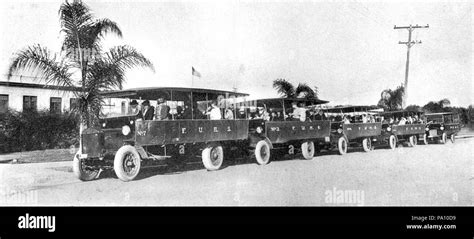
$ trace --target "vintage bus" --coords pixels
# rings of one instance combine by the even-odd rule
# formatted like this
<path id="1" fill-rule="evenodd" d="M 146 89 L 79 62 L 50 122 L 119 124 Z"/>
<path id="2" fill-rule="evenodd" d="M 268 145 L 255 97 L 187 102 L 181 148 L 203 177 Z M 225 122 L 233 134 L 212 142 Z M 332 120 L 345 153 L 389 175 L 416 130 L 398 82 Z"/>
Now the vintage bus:
<path id="1" fill-rule="evenodd" d="M 453 144 L 455 141 L 456 134 L 460 131 L 461 127 L 461 123 L 459 114 L 451 112 L 443 112 L 441 113 L 436 113 L 426 114 L 426 121 L 427 123 L 425 128 L 426 132 L 424 136 L 426 143 L 438 141 L 438 142 L 443 144 L 447 142 L 448 136 Z"/>
<path id="2" fill-rule="evenodd" d="M 312 107 L 322 104 L 328 103 L 328 101 L 313 99 L 291 98 L 269 98 L 267 99 L 260 99 L 256 100 L 256 107 L 249 113 L 250 124 L 250 128 L 255 130 L 249 134 L 250 147 L 255 158 L 258 164 L 263 165 L 267 164 L 270 160 L 272 150 L 282 150 L 288 152 L 288 154 L 294 154 L 300 151 L 305 159 L 313 159 L 316 149 L 315 144 L 317 145 L 321 142 L 329 142 L 331 133 L 330 130 L 330 122 L 327 120 L 312 120 L 306 113 Z M 293 117 L 294 106 L 305 112 L 306 117 L 303 119 Z"/>
<path id="3" fill-rule="evenodd" d="M 134 180 L 142 168 L 155 166 L 170 159 L 185 160 L 200 157 L 205 168 L 209 170 L 218 170 L 223 163 L 225 151 L 234 148 L 248 147 L 249 132 L 254 131 L 249 125 L 246 112 L 241 115 L 242 109 L 248 108 L 251 103 L 244 100 L 247 94 L 228 91 L 192 88 L 182 88 L 161 87 L 157 88 L 141 88 L 106 92 L 102 95 L 106 98 L 103 108 L 104 115 L 100 118 L 100 125 L 86 129 L 81 133 L 81 146 L 73 161 L 73 170 L 78 178 L 85 181 L 96 178 L 100 170 L 113 169 L 118 178 L 124 181 Z M 130 104 L 135 101 L 141 103 L 146 100 L 158 111 L 163 112 L 164 107 L 166 114 L 165 119 L 141 119 L 142 114 L 136 112 L 130 113 L 129 109 Z M 212 102 L 216 103 L 214 113 L 221 114 L 221 119 L 209 119 L 209 113 Z M 224 119 L 224 110 L 236 116 L 231 119 Z"/>
<path id="4" fill-rule="evenodd" d="M 407 142 L 409 146 L 413 147 L 417 145 L 418 140 L 423 140 L 424 143 L 426 139 L 424 136 L 425 134 L 425 124 L 426 120 L 422 111 L 411 111 L 402 110 L 398 111 L 390 111 L 379 113 L 377 116 L 377 121 L 382 121 L 382 129 L 380 137 L 376 137 L 379 145 L 388 145 L 392 150 L 396 148 L 399 143 L 403 142 Z"/>
<path id="5" fill-rule="evenodd" d="M 341 132 L 344 137 L 339 138 L 338 143 L 339 152 L 345 155 L 348 146 L 355 146 L 357 147 L 362 146 L 365 152 L 373 151 L 373 144 L 381 133 L 382 127 L 382 123 L 375 120 L 370 122 L 367 118 L 375 117 L 376 113 L 382 110 L 374 106 L 341 106 L 339 107 L 333 107 L 324 110 L 326 115 L 328 116 L 331 122 L 331 130 Z M 363 120 L 365 116 L 367 120 Z"/>

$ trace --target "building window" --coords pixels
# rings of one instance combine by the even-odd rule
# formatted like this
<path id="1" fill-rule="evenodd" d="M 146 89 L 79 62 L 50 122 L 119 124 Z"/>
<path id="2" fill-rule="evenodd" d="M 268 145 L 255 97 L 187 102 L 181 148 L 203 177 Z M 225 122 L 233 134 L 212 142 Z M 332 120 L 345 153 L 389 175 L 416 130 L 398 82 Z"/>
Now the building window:
<path id="1" fill-rule="evenodd" d="M 37 97 L 35 96 L 23 96 L 23 109 L 24 111 L 29 110 L 36 110 L 37 108 Z"/>
<path id="2" fill-rule="evenodd" d="M 8 111 L 8 106 L 9 108 L 8 102 L 9 104 L 8 99 L 8 95 L 0 95 L 0 113 L 4 113 Z"/>
<path id="3" fill-rule="evenodd" d="M 74 109 L 79 107 L 79 99 L 77 98 L 70 98 L 70 111 L 74 110 Z"/>
<path id="4" fill-rule="evenodd" d="M 61 113 L 61 101 L 62 99 L 58 97 L 51 97 L 50 100 L 50 112 L 53 113 L 59 113 L 57 114 Z"/>

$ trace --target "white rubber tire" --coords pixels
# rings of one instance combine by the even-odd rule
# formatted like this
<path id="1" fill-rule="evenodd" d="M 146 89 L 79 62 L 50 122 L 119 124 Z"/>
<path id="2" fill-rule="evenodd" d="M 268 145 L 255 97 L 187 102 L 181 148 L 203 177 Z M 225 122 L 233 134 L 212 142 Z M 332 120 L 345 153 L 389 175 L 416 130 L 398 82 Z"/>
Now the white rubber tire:
<path id="1" fill-rule="evenodd" d="M 454 144 L 455 142 L 455 134 L 452 134 L 450 137 L 451 142 Z"/>
<path id="2" fill-rule="evenodd" d="M 347 150 L 348 146 L 347 141 L 345 137 L 340 137 L 338 140 L 338 153 L 341 155 L 343 155 L 347 153 Z"/>
<path id="3" fill-rule="evenodd" d="M 429 143 L 427 134 L 424 134 L 423 139 L 423 143 L 424 145 L 428 145 Z"/>
<path id="4" fill-rule="evenodd" d="M 371 138 L 364 138 L 362 142 L 362 145 L 365 152 L 369 152 L 372 151 L 372 143 L 370 139 Z"/>
<path id="5" fill-rule="evenodd" d="M 396 135 L 390 135 L 389 138 L 389 145 L 390 149 L 394 150 L 397 146 L 397 140 L 395 136 Z"/>
<path id="6" fill-rule="evenodd" d="M 269 163 L 271 154 L 270 147 L 270 146 L 267 141 L 263 140 L 260 140 L 256 145 L 254 154 L 256 160 L 259 165 L 265 165 Z"/>
<path id="7" fill-rule="evenodd" d="M 447 141 L 447 134 L 445 133 L 443 133 L 440 139 L 440 143 L 443 144 L 445 144 Z"/>
<path id="8" fill-rule="evenodd" d="M 301 146 L 302 154 L 304 158 L 304 159 L 309 160 L 313 159 L 315 154 L 315 146 L 313 141 L 306 141 L 308 142 L 304 142 Z"/>
<path id="9" fill-rule="evenodd" d="M 202 150 L 202 162 L 205 168 L 209 171 L 214 171 L 220 169 L 223 163 L 224 156 L 223 147 L 219 145 L 220 146 L 209 146 Z"/>
<path id="10" fill-rule="evenodd" d="M 93 170 L 95 171 L 90 170 L 86 170 L 83 166 L 83 160 L 86 160 L 84 159 L 80 159 L 77 153 L 74 157 L 73 162 L 73 172 L 76 177 L 82 181 L 89 181 L 94 179 L 98 176 L 99 172 L 99 170 Z"/>
<path id="11" fill-rule="evenodd" d="M 417 144 L 417 140 L 418 142 L 417 136 L 413 135 L 409 137 L 409 144 L 411 147 L 415 147 Z"/>
<path id="12" fill-rule="evenodd" d="M 140 156 L 134 146 L 128 145 L 123 145 L 116 153 L 114 159 L 114 170 L 117 177 L 121 180 L 126 182 L 132 180 L 139 174 L 141 166 L 141 160 Z"/>

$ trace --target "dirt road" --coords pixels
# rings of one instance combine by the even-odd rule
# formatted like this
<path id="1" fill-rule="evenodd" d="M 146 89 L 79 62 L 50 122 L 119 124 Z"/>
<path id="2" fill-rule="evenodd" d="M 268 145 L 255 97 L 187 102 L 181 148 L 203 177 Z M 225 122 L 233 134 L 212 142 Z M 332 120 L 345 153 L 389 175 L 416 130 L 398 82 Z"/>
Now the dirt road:
<path id="1" fill-rule="evenodd" d="M 0 205 L 239 205 L 303 205 L 340 206 L 353 205 L 473 205 L 473 155 L 474 138 L 458 139 L 455 144 L 449 142 L 445 145 L 420 145 L 414 148 L 402 147 L 393 150 L 380 148 L 368 153 L 357 151 L 340 156 L 335 153 L 320 155 L 311 160 L 301 160 L 301 156 L 276 160 L 265 166 L 259 166 L 251 161 L 240 160 L 234 163 L 229 163 L 221 170 L 209 173 L 199 164 L 190 164 L 180 170 L 171 170 L 167 168 L 148 169 L 142 173 L 137 180 L 125 183 L 114 177 L 113 173 L 105 173 L 97 180 L 89 182 L 81 182 L 73 176 L 70 162 L 39 163 L 31 164 L 0 164 Z"/>

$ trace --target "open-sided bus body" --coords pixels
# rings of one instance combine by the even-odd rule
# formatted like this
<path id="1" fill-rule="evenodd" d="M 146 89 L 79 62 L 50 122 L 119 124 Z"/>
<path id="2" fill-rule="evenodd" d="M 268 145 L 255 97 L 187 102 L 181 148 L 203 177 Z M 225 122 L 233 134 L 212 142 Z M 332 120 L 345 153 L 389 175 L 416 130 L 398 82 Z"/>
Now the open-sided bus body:
<path id="1" fill-rule="evenodd" d="M 380 137 L 378 137 L 378 141 L 379 145 L 388 145 L 391 149 L 395 149 L 399 142 L 408 142 L 408 145 L 412 147 L 418 144 L 418 140 L 423 140 L 423 136 L 425 132 L 425 120 L 422 111 L 407 111 L 401 110 L 403 111 L 393 111 L 383 112 L 378 114 L 378 119 L 382 121 L 382 131 Z M 406 119 L 411 118 L 411 121 Z"/>
<path id="2" fill-rule="evenodd" d="M 445 112 L 441 113 L 436 113 L 426 114 L 426 118 L 427 124 L 426 123 L 425 141 L 427 143 L 433 141 L 437 141 L 441 143 L 446 143 L 448 138 L 454 143 L 455 141 L 456 134 L 460 131 L 461 127 L 459 114 L 451 112 Z"/>
<path id="3" fill-rule="evenodd" d="M 191 159 L 200 156 L 203 164 L 209 170 L 216 170 L 221 167 L 224 157 L 224 150 L 240 144 L 248 146 L 249 121 L 245 118 L 219 119 L 207 119 L 206 111 L 212 102 L 217 103 L 213 108 L 222 115 L 224 110 L 232 108 L 235 116 L 240 106 L 244 106 L 246 102 L 242 100 L 247 94 L 225 91 L 189 88 L 165 88 L 144 88 L 110 92 L 104 93 L 104 97 L 108 97 L 109 101 L 103 108 L 110 106 L 108 116 L 100 118 L 100 125 L 84 130 L 81 135 L 81 148 L 74 159 L 74 172 L 82 180 L 90 180 L 95 178 L 101 169 L 113 169 L 119 178 L 124 181 L 134 180 L 141 168 L 167 162 L 178 162 Z M 160 105 L 156 105 L 156 109 L 165 109 L 167 119 L 143 119 L 141 113 L 128 114 L 127 107 L 133 99 L 140 101 L 155 99 L 164 99 Z M 121 106 L 118 110 L 124 115 L 117 113 L 116 105 Z"/>
<path id="4" fill-rule="evenodd" d="M 331 128 L 341 133 L 344 137 L 338 139 L 338 148 L 340 154 L 345 154 L 349 145 L 357 146 L 361 145 L 366 152 L 373 150 L 373 142 L 376 142 L 382 131 L 382 122 L 376 122 L 364 121 L 360 118 L 365 115 L 368 117 L 376 114 L 370 111 L 377 109 L 377 107 L 369 106 L 345 106 L 343 107 L 335 107 L 324 110 L 331 120 Z"/>
<path id="5" fill-rule="evenodd" d="M 294 154 L 300 151 L 305 159 L 312 159 L 316 150 L 315 143 L 329 141 L 331 132 L 329 120 L 311 120 L 309 116 L 304 119 L 297 119 L 292 117 L 293 112 L 292 104 L 296 104 L 301 110 L 306 112 L 309 108 L 320 104 L 327 103 L 327 101 L 314 99 L 288 98 L 271 98 L 269 99 L 262 99 L 256 100 L 256 107 L 254 107 L 255 114 L 250 120 L 250 124 L 255 131 L 251 130 L 249 135 L 250 145 L 254 150 L 254 155 L 258 164 L 266 164 L 269 162 L 272 149 L 285 151 L 288 154 Z"/>

